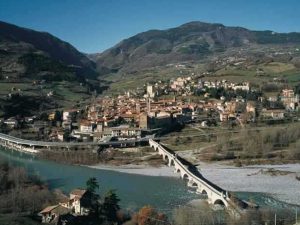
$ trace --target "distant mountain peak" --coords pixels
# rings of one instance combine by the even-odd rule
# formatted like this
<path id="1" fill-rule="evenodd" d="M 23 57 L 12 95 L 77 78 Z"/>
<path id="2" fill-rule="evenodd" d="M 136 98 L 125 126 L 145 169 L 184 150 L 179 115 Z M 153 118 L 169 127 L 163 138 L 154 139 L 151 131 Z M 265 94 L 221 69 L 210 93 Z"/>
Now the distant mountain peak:
<path id="1" fill-rule="evenodd" d="M 219 23 L 209 23 L 197 21 L 193 21 L 181 25 L 177 27 L 164 30 L 151 30 L 137 34 L 120 42 L 116 45 L 93 58 L 97 64 L 97 68 L 100 73 L 129 72 L 172 63 L 202 59 L 210 55 L 225 51 L 231 48 L 261 44 L 277 44 L 300 43 L 300 33 L 283 34 L 273 33 L 269 31 L 253 31 L 240 27 L 229 27 Z"/>
<path id="2" fill-rule="evenodd" d="M 3 44 L 4 41 L 12 43 L 25 43 L 29 44 L 34 48 L 45 53 L 50 57 L 54 59 L 64 63 L 67 65 L 74 65 L 79 66 L 85 68 L 92 68 L 93 64 L 85 55 L 81 53 L 75 48 L 67 42 L 63 41 L 49 33 L 45 32 L 36 31 L 31 29 L 20 27 L 16 25 L 10 24 L 6 22 L 0 21 L 0 40 Z"/>

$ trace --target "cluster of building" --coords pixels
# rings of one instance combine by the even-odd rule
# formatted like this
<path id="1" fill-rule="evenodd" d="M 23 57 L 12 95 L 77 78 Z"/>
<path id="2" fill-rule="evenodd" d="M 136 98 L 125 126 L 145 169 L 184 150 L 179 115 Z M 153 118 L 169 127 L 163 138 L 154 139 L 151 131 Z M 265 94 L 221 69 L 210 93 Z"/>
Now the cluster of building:
<path id="1" fill-rule="evenodd" d="M 48 121 L 41 120 L 36 117 L 26 117 L 21 121 L 15 118 L 9 118 L 0 122 L 13 129 L 18 127 L 19 123 L 25 123 L 31 127 L 35 132 L 41 132 L 41 130 L 46 134 L 49 140 L 62 141 L 69 140 L 103 142 L 114 140 L 118 140 L 139 139 L 147 135 L 168 132 L 175 128 L 179 124 L 184 124 L 193 121 L 200 121 L 205 125 L 207 121 L 213 119 L 217 122 L 235 121 L 241 124 L 255 121 L 258 119 L 273 119 L 275 120 L 284 119 L 288 113 L 299 109 L 299 95 L 295 93 L 292 89 L 285 89 L 277 96 L 267 98 L 263 97 L 259 97 L 255 100 L 250 101 L 240 96 L 229 99 L 221 95 L 218 99 L 211 97 L 208 92 L 211 89 L 217 89 L 221 88 L 226 91 L 236 92 L 240 90 L 247 93 L 253 91 L 249 82 L 235 83 L 224 80 L 207 81 L 203 80 L 202 75 L 198 76 L 179 77 L 168 82 L 164 82 L 160 81 L 152 85 L 148 84 L 144 86 L 144 90 L 138 93 L 128 92 L 122 95 L 115 97 L 105 97 L 97 98 L 83 110 L 73 109 L 64 111 L 59 113 L 53 112 L 48 114 Z M 200 90 L 204 97 L 193 101 L 187 100 Z M 263 104 L 266 101 L 270 104 L 267 106 Z M 278 102 L 282 106 L 278 108 Z M 172 98 L 169 93 L 173 93 Z"/>
<path id="2" fill-rule="evenodd" d="M 49 206 L 42 210 L 39 214 L 42 218 L 42 223 L 53 224 L 66 224 L 76 220 L 76 217 L 88 216 L 92 212 L 94 203 L 93 202 L 92 193 L 84 189 L 75 189 L 69 193 L 69 197 L 63 196 L 59 203 L 55 205 Z"/>
<path id="3" fill-rule="evenodd" d="M 165 100 L 155 100 L 149 97 L 145 98 L 128 97 L 127 95 L 121 95 L 116 98 L 107 97 L 99 99 L 87 108 L 87 116 L 79 122 L 79 129 L 72 131 L 72 136 L 81 139 L 93 139 L 93 141 L 104 141 L 116 138 L 119 140 L 136 139 L 146 135 L 150 135 L 159 132 L 164 132 L 172 128 L 176 124 L 185 122 L 192 119 L 192 113 L 191 106 L 175 99 Z"/>

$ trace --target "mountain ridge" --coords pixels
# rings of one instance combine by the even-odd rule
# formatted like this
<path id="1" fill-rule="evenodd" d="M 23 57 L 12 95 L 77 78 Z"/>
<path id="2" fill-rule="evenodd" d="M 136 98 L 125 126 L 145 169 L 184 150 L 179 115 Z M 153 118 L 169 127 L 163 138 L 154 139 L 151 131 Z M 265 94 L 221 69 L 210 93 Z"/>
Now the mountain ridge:
<path id="1" fill-rule="evenodd" d="M 208 23 L 196 21 L 192 21 L 181 25 L 177 27 L 164 30 L 158 30 L 154 29 L 139 33 L 129 38 L 127 38 L 101 53 L 94 54 L 92 58 L 96 62 L 98 71 L 102 74 L 121 72 L 125 73 L 162 65 L 184 61 L 197 60 L 204 58 L 209 55 L 225 51 L 230 48 L 254 45 L 276 44 L 278 45 L 294 43 L 300 43 L 300 33 L 295 32 L 285 33 L 279 33 L 267 30 L 263 31 L 254 31 L 241 27 L 225 26 L 219 23 Z"/>
<path id="2" fill-rule="evenodd" d="M 6 51 L 11 51 L 13 53 L 19 48 L 24 50 L 23 54 L 30 53 L 41 53 L 50 58 L 63 64 L 67 66 L 74 66 L 79 68 L 83 71 L 92 74 L 95 67 L 94 63 L 83 54 L 70 44 L 58 38 L 47 32 L 43 32 L 37 31 L 27 28 L 20 27 L 16 25 L 1 21 L 0 22 L 0 41 L 2 53 Z M 23 45 L 25 47 L 22 49 Z"/>

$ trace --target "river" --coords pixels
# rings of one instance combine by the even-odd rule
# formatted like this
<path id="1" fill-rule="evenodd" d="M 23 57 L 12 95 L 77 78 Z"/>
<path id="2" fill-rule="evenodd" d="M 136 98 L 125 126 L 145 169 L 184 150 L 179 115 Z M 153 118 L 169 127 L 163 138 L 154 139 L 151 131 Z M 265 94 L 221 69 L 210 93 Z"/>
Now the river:
<path id="1" fill-rule="evenodd" d="M 114 189 L 120 198 L 122 207 L 128 209 L 136 209 L 145 205 L 150 205 L 158 208 L 162 210 L 170 210 L 179 205 L 185 204 L 191 200 L 200 197 L 193 192 L 188 192 L 184 181 L 175 177 L 147 176 L 123 173 L 113 171 L 96 169 L 80 166 L 66 165 L 44 160 L 40 160 L 33 156 L 9 150 L 5 150 L 0 146 L 0 159 L 7 161 L 9 164 L 26 168 L 29 174 L 38 175 L 41 179 L 47 183 L 50 189 L 60 189 L 66 193 L 70 192 L 73 188 L 85 188 L 85 184 L 88 178 L 92 177 L 96 177 L 100 184 L 100 191 L 102 194 L 111 189 Z"/>
<path id="2" fill-rule="evenodd" d="M 88 178 L 92 177 L 96 177 L 100 184 L 100 192 L 102 194 L 111 189 L 114 189 L 121 200 L 120 205 L 125 209 L 134 210 L 145 205 L 150 205 L 155 207 L 161 211 L 168 214 L 176 207 L 187 203 L 192 200 L 201 198 L 200 196 L 188 190 L 184 181 L 175 177 L 148 176 L 131 174 L 101 169 L 96 169 L 80 166 L 66 165 L 44 160 L 38 159 L 34 156 L 10 150 L 6 150 L 0 147 L 0 159 L 5 161 L 14 166 L 24 167 L 30 174 L 39 176 L 45 182 L 46 182 L 51 190 L 60 189 L 66 193 L 70 192 L 73 188 L 85 188 L 85 184 Z M 235 193 L 245 199 L 250 197 L 256 201 L 259 205 L 283 208 L 290 207 L 290 205 L 283 203 L 263 194 L 257 193 Z"/>

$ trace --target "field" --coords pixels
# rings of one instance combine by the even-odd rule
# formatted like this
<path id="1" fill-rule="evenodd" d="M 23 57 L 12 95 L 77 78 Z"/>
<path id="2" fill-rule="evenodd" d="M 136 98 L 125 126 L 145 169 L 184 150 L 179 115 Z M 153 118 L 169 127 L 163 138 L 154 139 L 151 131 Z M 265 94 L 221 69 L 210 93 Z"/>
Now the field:
<path id="1" fill-rule="evenodd" d="M 263 63 L 246 67 L 229 65 L 218 70 L 204 77 L 203 80 L 213 81 L 226 79 L 230 82 L 244 82 L 248 81 L 252 84 L 258 87 L 269 82 L 273 82 L 274 78 L 287 80 L 286 81 L 289 85 L 293 86 L 300 81 L 300 69 L 290 63 L 273 62 L 269 63 Z M 152 68 L 150 69 L 129 74 L 113 74 L 107 75 L 101 78 L 111 83 L 110 88 L 103 94 L 110 94 L 123 93 L 128 90 L 134 90 L 137 88 L 143 88 L 143 85 L 159 81 L 168 81 L 173 78 L 196 75 L 198 75 L 206 71 L 206 64 L 203 62 L 196 62 L 183 67 L 176 67 L 175 64 L 170 66 Z M 264 74 L 257 74 L 257 69 L 264 71 Z"/>
<path id="2" fill-rule="evenodd" d="M 191 76 L 192 73 L 196 74 L 197 73 L 204 72 L 204 64 L 199 63 L 192 66 L 191 68 L 190 66 L 179 68 L 174 65 L 168 65 L 170 66 L 151 68 L 151 69 L 129 74 L 111 74 L 100 78 L 113 83 L 111 83 L 110 88 L 103 94 L 111 94 L 122 93 L 128 90 L 134 90 L 137 88 L 143 88 L 143 85 L 159 81 L 164 81 L 168 82 L 171 78 L 175 79 L 182 76 Z"/>
<path id="3" fill-rule="evenodd" d="M 48 101 L 51 101 L 55 108 L 70 108 L 89 100 L 91 96 L 88 94 L 87 87 L 83 86 L 76 82 L 61 81 L 63 82 L 56 82 L 46 83 L 38 85 L 34 85 L 29 82 L 25 83 L 0 82 L 0 99 L 5 105 L 9 105 L 11 101 L 8 97 L 9 94 L 16 95 L 16 94 L 22 96 L 22 99 L 29 97 L 33 99 L 38 97 L 39 99 L 43 98 Z M 0 115 L 6 114 L 0 106 Z M 49 97 L 46 95 L 52 91 L 53 95 Z"/>
<path id="4" fill-rule="evenodd" d="M 226 161 L 231 164 L 237 165 L 236 162 L 237 158 L 240 163 L 244 165 L 254 164 L 271 164 L 283 162 L 289 163 L 298 162 L 300 158 L 299 151 L 300 142 L 297 138 L 299 134 L 299 123 L 296 122 L 292 123 L 287 123 L 271 125 L 262 124 L 258 124 L 254 127 L 248 125 L 243 128 L 230 128 L 215 126 L 217 127 L 203 128 L 198 124 L 188 125 L 179 132 L 172 132 L 162 138 L 161 143 L 167 147 L 175 151 L 178 151 L 191 161 L 197 164 L 200 161 Z"/>

